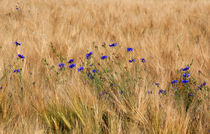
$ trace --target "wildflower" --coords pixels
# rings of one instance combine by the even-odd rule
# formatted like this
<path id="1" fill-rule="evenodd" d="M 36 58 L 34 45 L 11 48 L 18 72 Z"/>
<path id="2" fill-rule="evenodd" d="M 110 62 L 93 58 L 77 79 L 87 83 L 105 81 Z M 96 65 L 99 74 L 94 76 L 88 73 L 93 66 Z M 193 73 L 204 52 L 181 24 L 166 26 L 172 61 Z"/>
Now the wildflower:
<path id="1" fill-rule="evenodd" d="M 90 64 L 90 66 L 93 66 L 93 64 Z"/>
<path id="2" fill-rule="evenodd" d="M 96 71 L 95 69 L 91 71 L 94 73 L 98 72 L 97 73 L 100 71 L 98 70 Z"/>
<path id="3" fill-rule="evenodd" d="M 189 66 L 187 66 L 187 67 L 182 69 L 182 71 L 186 71 L 189 70 Z"/>
<path id="4" fill-rule="evenodd" d="M 4 87 L 0 86 L 0 90 Z"/>
<path id="5" fill-rule="evenodd" d="M 68 67 L 71 68 L 72 68 L 76 66 L 76 64 L 72 64 Z"/>
<path id="6" fill-rule="evenodd" d="M 152 94 L 153 92 L 152 91 L 148 91 L 148 94 Z"/>
<path id="7" fill-rule="evenodd" d="M 59 67 L 62 68 L 64 68 L 65 64 L 63 63 L 59 63 Z"/>
<path id="8" fill-rule="evenodd" d="M 18 57 L 24 59 L 25 57 L 23 55 L 19 54 L 18 53 Z"/>
<path id="9" fill-rule="evenodd" d="M 188 78 L 190 76 L 189 72 L 187 75 L 186 73 L 184 74 L 183 75 L 184 78 Z"/>
<path id="10" fill-rule="evenodd" d="M 22 45 L 22 43 L 18 43 L 17 41 L 13 43 L 17 46 L 20 45 Z"/>
<path id="11" fill-rule="evenodd" d="M 99 93 L 99 97 L 101 97 L 103 95 L 108 94 L 108 91 L 103 91 Z"/>
<path id="12" fill-rule="evenodd" d="M 135 62 L 135 59 L 131 59 L 133 60 L 129 60 L 130 63 Z"/>
<path id="13" fill-rule="evenodd" d="M 16 69 L 15 68 L 14 73 L 17 72 L 17 73 L 20 72 L 20 69 Z"/>
<path id="14" fill-rule="evenodd" d="M 113 87 L 115 85 L 112 83 L 110 83 L 110 87 Z"/>
<path id="15" fill-rule="evenodd" d="M 68 63 L 73 63 L 74 61 L 74 59 L 70 59 Z"/>
<path id="16" fill-rule="evenodd" d="M 120 91 L 121 96 L 123 93 L 123 91 Z"/>
<path id="17" fill-rule="evenodd" d="M 160 95 L 162 92 L 162 94 L 166 94 L 166 91 L 161 89 L 160 89 L 158 94 Z"/>
<path id="18" fill-rule="evenodd" d="M 156 87 L 157 86 L 161 85 L 159 83 L 155 83 Z"/>
<path id="19" fill-rule="evenodd" d="M 81 71 L 85 70 L 84 69 L 84 67 L 80 67 L 79 69 L 78 67 L 78 72 Z"/>
<path id="20" fill-rule="evenodd" d="M 198 90 L 202 88 L 202 87 L 206 85 L 206 82 L 204 82 L 204 83 L 200 85 L 197 89 Z"/>
<path id="21" fill-rule="evenodd" d="M 107 56 L 102 56 L 101 58 L 102 60 L 107 59 Z"/>
<path id="22" fill-rule="evenodd" d="M 89 78 L 92 79 L 93 79 L 94 76 L 89 72 L 88 75 Z"/>
<path id="23" fill-rule="evenodd" d="M 174 80 L 170 83 L 172 84 L 177 83 L 177 80 Z"/>
<path id="24" fill-rule="evenodd" d="M 90 57 L 93 53 L 94 52 L 89 52 L 91 53 L 86 54 L 86 59 L 92 58 Z"/>
<path id="25" fill-rule="evenodd" d="M 182 83 L 188 83 L 190 81 L 188 80 L 182 80 Z"/>
<path id="26" fill-rule="evenodd" d="M 114 43 L 108 46 L 112 47 L 116 47 L 117 45 L 117 43 Z"/>
<path id="27" fill-rule="evenodd" d="M 129 51 L 133 51 L 133 48 L 127 48 L 128 53 Z"/>
<path id="28" fill-rule="evenodd" d="M 140 59 L 142 63 L 145 63 L 147 61 L 143 58 Z"/>

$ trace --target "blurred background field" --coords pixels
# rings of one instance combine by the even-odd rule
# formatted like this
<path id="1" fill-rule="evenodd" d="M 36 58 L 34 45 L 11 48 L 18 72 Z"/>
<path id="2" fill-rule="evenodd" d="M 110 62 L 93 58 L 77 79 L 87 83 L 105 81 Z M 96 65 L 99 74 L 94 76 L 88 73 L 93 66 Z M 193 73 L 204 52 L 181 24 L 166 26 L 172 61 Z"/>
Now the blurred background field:
<path id="1" fill-rule="evenodd" d="M 0 133 L 23 133 L 34 134 L 51 133 L 118 134 L 160 133 L 167 134 L 189 134 L 193 133 L 206 134 L 210 132 L 209 101 L 210 68 L 210 0 L 78 0 L 0 0 L 0 126 Z M 88 59 L 87 56 L 89 52 L 94 52 Z M 78 67 L 84 67 L 84 70 L 78 71 Z M 190 80 L 186 84 L 181 80 Z M 17 54 L 25 55 L 22 59 Z M 101 60 L 104 55 L 109 58 Z M 66 65 L 59 67 L 60 62 Z M 108 46 L 116 42 L 114 47 Z M 134 48 L 128 52 L 126 48 Z M 178 83 L 171 84 L 174 79 Z M 69 68 L 75 62 L 75 67 Z M 189 74 L 189 78 L 182 75 Z M 74 62 L 68 63 L 71 58 Z M 182 70 L 189 67 L 189 70 Z"/>

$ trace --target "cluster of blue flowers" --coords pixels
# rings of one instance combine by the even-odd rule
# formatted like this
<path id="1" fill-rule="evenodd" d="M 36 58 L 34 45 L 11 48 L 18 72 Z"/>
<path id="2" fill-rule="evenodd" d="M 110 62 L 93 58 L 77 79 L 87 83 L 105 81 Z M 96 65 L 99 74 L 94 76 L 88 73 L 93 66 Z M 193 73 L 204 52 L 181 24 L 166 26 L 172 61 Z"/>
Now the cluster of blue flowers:
<path id="1" fill-rule="evenodd" d="M 81 71 L 85 70 L 84 69 L 84 67 L 80 67 L 79 69 L 78 67 L 78 72 Z"/>
<path id="2" fill-rule="evenodd" d="M 178 82 L 177 80 L 174 80 L 170 83 L 173 84 L 174 84 Z"/>
<path id="3" fill-rule="evenodd" d="M 117 45 L 117 43 L 114 43 L 108 46 L 112 47 L 116 47 Z"/>
<path id="4" fill-rule="evenodd" d="M 98 73 L 99 71 L 100 70 L 95 70 L 95 69 L 91 71 L 94 73 Z"/>
<path id="5" fill-rule="evenodd" d="M 17 47 L 18 46 L 22 45 L 22 43 L 18 43 L 16 40 L 14 43 Z"/>
<path id="6" fill-rule="evenodd" d="M 183 74 L 183 78 L 182 83 L 188 83 L 190 81 L 186 79 L 190 76 L 189 72 L 188 74 L 185 74 L 187 73 Z M 184 71 L 185 71 L 189 70 L 189 66 L 186 66 L 188 67 L 181 69 Z"/>
<path id="7" fill-rule="evenodd" d="M 135 59 L 131 59 L 133 60 L 129 60 L 130 63 L 135 62 Z"/>
<path id="8" fill-rule="evenodd" d="M 74 59 L 70 59 L 68 63 L 70 63 L 69 68 L 73 68 L 77 65 L 74 63 Z M 90 59 L 93 54 L 92 50 L 91 52 L 87 53 L 86 55 L 86 59 Z M 58 65 L 60 69 L 62 69 L 66 66 L 65 65 L 64 63 L 59 63 L 59 65 Z M 77 68 L 78 73 L 79 72 L 84 70 L 86 68 L 82 67 L 78 67 L 80 68 Z M 108 58 L 108 57 L 109 56 L 105 55 L 101 57 L 101 60 L 104 60 Z M 117 43 L 112 43 L 114 44 L 109 45 L 109 47 L 116 47 L 117 45 Z M 127 48 L 127 50 L 128 52 L 133 51 L 133 48 Z M 143 58 L 139 59 L 141 60 L 141 62 L 145 63 L 146 60 Z M 135 59 L 133 59 L 128 61 L 131 63 L 132 62 L 135 62 Z M 92 70 L 93 73 L 99 72 L 99 70 Z M 88 73 L 89 77 L 93 78 L 92 75 L 89 74 Z M 91 66 L 94 64 L 89 65 Z M 21 56 L 22 55 L 18 56 L 21 57 Z"/>
<path id="9" fill-rule="evenodd" d="M 70 59 L 68 63 L 73 63 L 74 61 L 74 59 Z"/>
<path id="10" fill-rule="evenodd" d="M 92 54 L 93 54 L 93 52 L 89 52 L 91 53 L 86 54 L 86 59 L 90 59 Z"/>
<path id="11" fill-rule="evenodd" d="M 16 69 L 12 72 L 16 73 L 20 72 L 20 69 Z"/>
<path id="12" fill-rule="evenodd" d="M 184 83 L 188 83 L 189 81 L 190 80 L 186 79 L 190 77 L 190 73 L 185 73 L 182 75 L 183 79 L 181 82 Z M 187 66 L 187 67 L 182 69 L 182 71 L 185 71 L 189 70 L 189 66 Z M 174 84 L 178 82 L 177 80 L 173 80 L 172 79 L 171 84 Z"/>
<path id="13" fill-rule="evenodd" d="M 189 73 L 186 71 L 190 69 L 190 67 L 188 66 L 185 68 L 181 69 L 181 70 L 186 72 L 181 76 L 184 78 L 180 81 L 183 83 L 187 83 L 189 82 L 188 78 L 190 77 L 190 73 Z M 93 69 L 91 73 L 89 70 L 88 74 L 88 76 L 90 79 L 94 78 L 95 73 L 97 73 L 100 71 L 97 69 Z M 77 65 L 74 63 L 74 59 L 71 59 L 67 62 L 71 65 L 67 66 L 71 69 L 75 67 Z M 86 55 L 86 59 L 90 59 L 93 54 L 92 50 L 91 52 L 87 53 Z M 63 63 L 59 63 L 58 65 L 60 69 L 61 70 L 65 68 L 65 64 Z M 77 72 L 84 71 L 85 68 L 84 67 L 81 67 L 77 68 Z M 166 91 L 162 89 L 160 89 L 158 93 L 159 94 L 166 94 Z M 23 44 L 21 43 L 16 41 L 13 43 L 17 46 L 19 46 Z M 108 58 L 108 57 L 109 56 L 105 55 L 100 58 L 102 60 L 104 60 Z M 205 81 L 204 83 L 200 85 L 197 89 L 201 89 L 202 87 L 206 85 Z M 110 44 L 109 47 L 116 47 L 117 45 L 117 43 L 112 43 L 114 44 Z M 18 57 L 22 59 L 26 58 L 25 57 L 24 55 L 18 54 Z M 135 50 L 132 48 L 127 48 L 127 52 L 131 52 Z M 139 60 L 143 63 L 144 63 L 147 61 L 143 58 L 142 58 Z M 172 84 L 178 83 L 178 81 L 176 80 L 172 80 L 171 83 Z M 135 59 L 134 58 L 129 60 L 129 63 L 135 62 Z M 16 73 L 20 72 L 20 69 L 16 69 L 15 68 L 14 73 Z M 153 94 L 153 91 L 148 91 L 149 94 Z M 159 87 L 159 83 L 155 83 L 156 86 Z M 190 96 L 194 95 L 192 94 L 192 93 L 188 95 Z M 92 66 L 93 66 L 93 64 L 89 65 Z M 177 71 L 179 71 L 178 69 Z"/>
<path id="14" fill-rule="evenodd" d="M 22 59 L 23 59 L 25 58 L 26 57 L 20 54 L 18 54 L 18 57 Z"/>
<path id="15" fill-rule="evenodd" d="M 133 48 L 127 48 L 127 50 L 128 52 L 133 51 Z"/>
<path id="16" fill-rule="evenodd" d="M 64 68 L 65 66 L 65 64 L 64 63 L 60 63 L 59 65 L 60 69 Z"/>
<path id="17" fill-rule="evenodd" d="M 102 60 L 107 59 L 108 56 L 102 56 L 101 58 Z"/>

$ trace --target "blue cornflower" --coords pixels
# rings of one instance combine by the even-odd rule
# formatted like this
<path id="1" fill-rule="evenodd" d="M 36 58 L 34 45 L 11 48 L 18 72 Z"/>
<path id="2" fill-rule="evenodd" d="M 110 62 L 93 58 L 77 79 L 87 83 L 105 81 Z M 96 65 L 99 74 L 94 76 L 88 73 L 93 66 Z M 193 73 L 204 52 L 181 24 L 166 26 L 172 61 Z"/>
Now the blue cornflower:
<path id="1" fill-rule="evenodd" d="M 18 57 L 24 59 L 25 57 L 23 55 L 19 54 L 18 53 Z"/>
<path id="2" fill-rule="evenodd" d="M 177 80 L 174 80 L 170 83 L 172 84 L 177 83 Z"/>
<path id="3" fill-rule="evenodd" d="M 155 83 L 156 87 L 157 86 L 161 85 L 159 83 Z"/>
<path id="4" fill-rule="evenodd" d="M 78 72 L 81 71 L 85 70 L 84 69 L 84 67 L 80 67 L 79 69 L 78 67 Z"/>
<path id="5" fill-rule="evenodd" d="M 64 68 L 65 64 L 63 63 L 59 63 L 59 67 L 62 68 Z"/>
<path id="6" fill-rule="evenodd" d="M 20 72 L 20 69 L 16 69 L 15 68 L 14 73 L 17 72 L 17 73 Z"/>
<path id="7" fill-rule="evenodd" d="M 189 66 L 186 66 L 188 67 L 181 69 L 184 71 L 185 71 L 189 70 Z"/>
<path id="8" fill-rule="evenodd" d="M 188 80 L 182 80 L 182 83 L 188 83 L 190 81 Z"/>
<path id="9" fill-rule="evenodd" d="M 142 63 L 145 63 L 147 61 L 143 58 L 140 59 Z"/>
<path id="10" fill-rule="evenodd" d="M 102 56 L 101 58 L 102 60 L 107 59 L 107 56 Z"/>
<path id="11" fill-rule="evenodd" d="M 21 45 L 22 45 L 22 43 L 18 43 L 16 40 L 14 43 L 16 46 Z"/>
<path id="12" fill-rule="evenodd" d="M 183 77 L 187 78 L 191 75 L 188 73 L 187 75 L 186 73 L 182 75 L 184 76 Z"/>
<path id="13" fill-rule="evenodd" d="M 133 51 L 133 48 L 127 48 L 128 53 L 129 51 Z"/>
<path id="14" fill-rule="evenodd" d="M 69 68 L 72 68 L 76 66 L 76 64 L 73 64 L 69 65 Z"/>
<path id="15" fill-rule="evenodd" d="M 167 93 L 165 92 L 167 91 L 160 89 L 158 94 L 160 95 L 161 93 L 163 94 Z"/>
<path id="16" fill-rule="evenodd" d="M 68 63 L 73 63 L 74 61 L 74 59 L 70 59 Z"/>
<path id="17" fill-rule="evenodd" d="M 117 45 L 117 43 L 114 43 L 108 46 L 112 47 L 116 47 Z"/>
<path id="18" fill-rule="evenodd" d="M 131 59 L 133 60 L 129 60 L 130 63 L 135 62 L 135 59 Z"/>
<path id="19" fill-rule="evenodd" d="M 205 86 L 206 84 L 206 82 L 205 82 L 201 85 Z"/>
<path id="20" fill-rule="evenodd" d="M 97 73 L 100 71 L 98 70 L 96 71 L 95 69 L 91 71 L 94 73 L 98 72 Z"/>
<path id="21" fill-rule="evenodd" d="M 93 53 L 94 52 L 89 52 L 91 53 L 86 54 L 86 59 L 92 58 L 90 57 Z"/>

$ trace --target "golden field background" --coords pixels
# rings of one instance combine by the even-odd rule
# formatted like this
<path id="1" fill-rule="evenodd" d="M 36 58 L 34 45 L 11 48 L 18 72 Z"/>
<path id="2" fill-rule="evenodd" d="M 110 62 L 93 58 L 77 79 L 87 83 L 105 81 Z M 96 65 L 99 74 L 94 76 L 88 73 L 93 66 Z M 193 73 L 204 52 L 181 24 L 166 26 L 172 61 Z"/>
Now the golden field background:
<path id="1" fill-rule="evenodd" d="M 20 1 L 10 0 L 0 0 L 0 7 L 0 86 L 3 87 L 0 93 L 0 102 L 1 106 L 0 115 L 0 132 L 3 133 L 65 133 L 58 131 L 56 132 L 49 130 L 50 126 L 48 120 L 53 120 L 48 118 L 46 114 L 48 103 L 56 105 L 57 110 L 64 111 L 58 115 L 64 120 L 65 108 L 70 109 L 76 113 L 82 122 L 83 128 L 80 132 L 79 125 L 71 128 L 71 133 L 101 133 L 97 122 L 101 122 L 101 116 L 105 110 L 111 115 L 110 128 L 103 133 L 129 133 L 133 134 L 142 133 L 172 133 L 176 134 L 193 133 L 206 134 L 210 129 L 208 124 L 209 118 L 209 101 L 203 102 L 204 109 L 202 115 L 199 115 L 200 121 L 195 125 L 196 131 L 191 131 L 190 124 L 190 112 L 179 111 L 173 106 L 174 102 L 171 97 L 166 98 L 163 103 L 157 93 L 150 97 L 142 92 L 149 90 L 155 89 L 154 82 L 159 82 L 164 90 L 168 85 L 176 76 L 176 70 L 186 66 L 193 60 L 193 64 L 191 68 L 191 75 L 200 80 L 206 81 L 208 86 L 210 82 L 210 1 L 206 0 L 95 0 L 24 0 Z M 43 65 L 42 59 L 45 58 L 49 64 L 57 67 L 60 62 L 52 52 L 50 47 L 51 41 L 57 52 L 68 59 L 73 58 L 79 63 L 80 58 L 85 61 L 85 54 L 90 51 L 95 51 L 95 46 L 98 46 L 100 54 L 107 54 L 102 45 L 103 43 L 110 44 L 117 41 L 119 48 L 117 52 L 125 55 L 125 51 L 127 47 L 134 47 L 134 56 L 138 58 L 144 57 L 151 76 L 143 76 L 146 80 L 135 90 L 138 96 L 136 101 L 139 102 L 134 112 L 130 111 L 130 116 L 141 123 L 141 130 L 136 123 L 128 123 L 126 128 L 122 129 L 122 120 L 117 117 L 117 113 L 108 107 L 105 102 L 97 99 L 97 95 L 91 91 L 91 87 L 84 85 L 76 71 L 71 75 L 62 73 L 61 77 L 67 81 L 63 84 L 55 84 L 55 77 L 48 68 Z M 22 68 L 22 82 L 17 82 L 18 77 L 13 74 L 11 66 L 15 60 L 14 55 L 22 54 L 26 57 L 24 61 L 15 65 Z M 80 104 L 92 108 L 95 112 L 94 116 L 86 109 L 81 108 Z M 122 110 L 127 112 L 129 111 L 122 103 L 116 103 Z M 14 41 L 22 42 L 22 46 L 15 48 Z M 149 105 L 154 105 L 149 109 L 152 119 L 146 116 Z M 165 110 L 158 107 L 161 102 Z M 203 75 L 198 76 L 199 69 Z M 22 85 L 24 92 L 19 89 Z M 164 116 L 164 121 L 159 117 Z M 42 120 L 43 116 L 47 122 Z M 50 79 L 45 80 L 49 75 Z M 64 109 L 59 107 L 64 105 Z M 54 118 L 54 124 L 57 122 Z M 8 75 L 3 78 L 4 74 Z"/>

